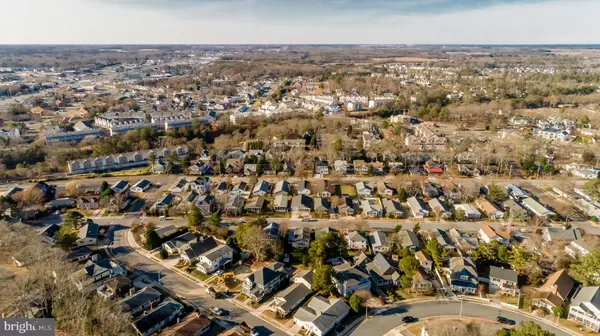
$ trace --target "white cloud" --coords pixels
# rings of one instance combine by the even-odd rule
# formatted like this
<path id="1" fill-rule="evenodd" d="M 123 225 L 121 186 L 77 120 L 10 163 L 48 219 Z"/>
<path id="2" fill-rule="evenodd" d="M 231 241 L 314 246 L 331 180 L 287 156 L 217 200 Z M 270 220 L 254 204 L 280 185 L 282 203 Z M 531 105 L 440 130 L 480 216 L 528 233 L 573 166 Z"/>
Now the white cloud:
<path id="1" fill-rule="evenodd" d="M 321 11 L 285 13 L 290 10 L 283 6 L 270 12 L 249 3 L 257 0 L 241 0 L 232 2 L 212 1 L 208 4 L 165 2 L 159 6 L 125 5 L 114 0 L 20 0 L 4 6 L 4 11 L 12 14 L 0 20 L 0 43 L 21 44 L 197 44 L 253 43 L 262 44 L 327 43 L 356 44 L 363 43 L 384 44 L 393 43 L 424 44 L 565 43 L 596 43 L 600 32 L 594 13 L 600 13 L 600 2 L 579 0 L 497 5 L 490 7 L 439 13 L 408 13 L 382 14 L 379 8 L 338 12 Z M 434 3 L 440 0 L 428 0 Z"/>

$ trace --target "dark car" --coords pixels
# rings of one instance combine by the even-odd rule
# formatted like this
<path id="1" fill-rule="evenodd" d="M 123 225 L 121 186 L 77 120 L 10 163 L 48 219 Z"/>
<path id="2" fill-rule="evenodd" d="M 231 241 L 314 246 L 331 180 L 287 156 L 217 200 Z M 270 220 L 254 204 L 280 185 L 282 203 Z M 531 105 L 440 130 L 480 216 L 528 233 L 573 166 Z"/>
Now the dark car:
<path id="1" fill-rule="evenodd" d="M 505 317 L 499 316 L 497 318 L 497 322 L 510 325 L 514 325 L 515 323 L 516 322 Z"/>
<path id="2" fill-rule="evenodd" d="M 402 319 L 402 323 L 410 323 L 416 320 L 415 319 L 415 318 L 411 316 L 404 316 Z"/>

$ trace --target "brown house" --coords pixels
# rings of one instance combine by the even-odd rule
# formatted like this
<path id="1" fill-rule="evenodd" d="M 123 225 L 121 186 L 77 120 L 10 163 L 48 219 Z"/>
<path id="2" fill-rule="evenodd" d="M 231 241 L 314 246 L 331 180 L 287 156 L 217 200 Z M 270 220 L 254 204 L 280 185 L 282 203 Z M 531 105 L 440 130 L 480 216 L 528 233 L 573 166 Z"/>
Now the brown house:
<path id="1" fill-rule="evenodd" d="M 82 196 L 77 197 L 77 208 L 81 209 L 90 210 L 94 210 L 99 209 L 100 206 L 99 201 L 99 197 L 96 195 L 86 195 Z"/>

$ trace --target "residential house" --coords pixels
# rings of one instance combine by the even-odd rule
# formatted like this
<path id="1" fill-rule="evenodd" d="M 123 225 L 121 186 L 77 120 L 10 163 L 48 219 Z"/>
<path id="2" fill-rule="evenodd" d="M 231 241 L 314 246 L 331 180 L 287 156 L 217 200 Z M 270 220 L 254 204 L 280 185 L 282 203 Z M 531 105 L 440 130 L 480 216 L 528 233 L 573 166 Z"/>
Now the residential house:
<path id="1" fill-rule="evenodd" d="M 267 182 L 263 180 L 260 180 L 254 187 L 252 193 L 255 196 L 264 196 L 268 193 L 270 192 L 270 184 Z"/>
<path id="2" fill-rule="evenodd" d="M 520 201 L 528 197 L 527 193 L 518 187 L 514 185 L 510 184 L 505 185 L 506 190 L 507 188 L 508 195 L 516 201 Z"/>
<path id="3" fill-rule="evenodd" d="M 299 181 L 296 187 L 296 190 L 299 195 L 311 195 L 310 184 L 308 180 L 302 180 L 300 181 Z"/>
<path id="4" fill-rule="evenodd" d="M 170 254 L 180 254 L 187 246 L 193 242 L 197 241 L 198 238 L 191 232 L 187 232 L 168 241 L 162 244 L 162 248 L 166 250 Z"/>
<path id="5" fill-rule="evenodd" d="M 554 307 L 563 307 L 564 305 L 570 297 L 576 287 L 576 283 L 564 268 L 550 275 L 545 283 L 537 289 L 537 291 L 532 300 L 532 305 L 550 310 Z"/>
<path id="6" fill-rule="evenodd" d="M 332 196 L 335 192 L 336 187 L 327 180 L 321 179 L 317 179 L 319 180 L 313 180 L 310 185 L 312 194 L 313 194 L 318 197 L 328 198 Z"/>
<path id="7" fill-rule="evenodd" d="M 244 165 L 244 175 L 247 176 L 253 175 L 257 175 L 258 171 L 258 164 L 254 164 L 246 163 Z"/>
<path id="8" fill-rule="evenodd" d="M 420 242 L 418 237 L 417 234 L 412 231 L 404 229 L 405 230 L 402 230 L 398 233 L 400 238 L 401 244 L 403 248 L 406 248 L 412 252 L 417 252 L 420 248 Z"/>
<path id="9" fill-rule="evenodd" d="M 350 308 L 341 300 L 337 298 L 332 298 L 328 299 L 321 296 L 315 296 L 306 306 L 302 306 L 294 315 L 294 323 L 304 329 L 307 335 L 323 336 L 332 330 L 348 315 Z"/>
<path id="10" fill-rule="evenodd" d="M 310 244 L 311 239 L 310 232 L 309 228 L 304 227 L 302 228 L 290 229 L 288 233 L 288 243 L 294 248 L 308 248 Z"/>
<path id="11" fill-rule="evenodd" d="M 357 231 L 353 231 L 347 232 L 347 230 L 344 234 L 344 235 L 348 243 L 348 247 L 351 249 L 358 249 L 362 250 L 366 249 L 368 245 L 368 241 L 363 235 L 363 234 Z"/>
<path id="12" fill-rule="evenodd" d="M 383 206 L 381 200 L 378 198 L 366 198 L 361 201 L 361 206 L 364 216 L 369 218 L 373 218 L 382 217 L 383 215 Z"/>
<path id="13" fill-rule="evenodd" d="M 369 274 L 375 285 L 379 287 L 394 286 L 398 285 L 398 282 L 400 278 L 400 274 L 391 264 L 381 253 L 377 253 L 374 258 L 372 262 L 366 264 L 366 268 Z"/>
<path id="14" fill-rule="evenodd" d="M 118 264 L 107 259 L 103 259 L 99 260 L 89 260 L 84 264 L 82 268 L 74 272 L 71 276 L 71 278 L 77 288 L 81 291 L 88 292 L 95 291 L 98 283 L 113 276 L 122 275 L 126 275 L 126 270 Z"/>
<path id="15" fill-rule="evenodd" d="M 524 199 L 523 198 L 522 203 L 523 205 L 534 214 L 537 216 L 543 217 L 547 218 L 549 216 L 553 216 L 557 214 L 553 212 L 548 209 L 532 198 L 528 197 Z"/>
<path id="16" fill-rule="evenodd" d="M 239 195 L 243 197 L 248 198 L 249 197 L 251 192 L 247 183 L 241 180 L 238 184 L 234 185 L 234 186 L 230 192 L 230 195 Z"/>
<path id="17" fill-rule="evenodd" d="M 433 198 L 440 196 L 439 195 L 438 189 L 432 185 L 429 181 L 425 180 L 426 181 L 421 181 L 421 190 L 422 194 L 424 197 Z"/>
<path id="18" fill-rule="evenodd" d="M 154 305 L 160 302 L 161 298 L 160 292 L 148 285 L 130 296 L 125 298 L 120 302 L 121 310 L 122 312 L 131 314 L 131 315 L 135 316 Z"/>
<path id="19" fill-rule="evenodd" d="M 211 215 L 219 210 L 216 201 L 215 197 L 211 195 L 201 195 L 197 200 L 195 204 L 195 205 L 200 211 L 204 217 L 207 217 Z"/>
<path id="20" fill-rule="evenodd" d="M 182 314 L 184 307 L 182 304 L 170 298 L 166 298 L 159 306 L 145 314 L 134 320 L 133 319 L 132 325 L 136 331 L 141 336 L 149 336 L 168 325 L 172 322 L 177 319 L 178 316 Z"/>
<path id="21" fill-rule="evenodd" d="M 481 218 L 481 214 L 473 205 L 469 204 L 456 204 L 455 203 L 454 208 L 456 212 L 462 211 L 464 214 L 464 218 L 470 220 L 478 220 Z"/>
<path id="22" fill-rule="evenodd" d="M 78 196 L 76 204 L 78 209 L 89 210 L 94 210 L 99 209 L 100 205 L 99 198 L 99 196 L 95 195 L 81 195 L 83 196 Z"/>
<path id="23" fill-rule="evenodd" d="M 451 200 L 453 202 L 458 202 L 462 199 L 462 195 L 461 188 L 452 181 L 445 181 L 442 188 L 442 191 L 447 200 Z"/>
<path id="24" fill-rule="evenodd" d="M 587 255 L 598 247 L 590 241 L 584 238 L 580 238 L 572 241 L 565 246 L 565 252 L 574 258 L 578 258 L 582 256 Z"/>
<path id="25" fill-rule="evenodd" d="M 328 199 L 320 197 L 315 198 L 314 207 L 314 211 L 318 213 L 325 214 L 329 213 L 331 206 Z"/>
<path id="26" fill-rule="evenodd" d="M 71 248 L 71 249 L 65 257 L 66 260 L 73 262 L 80 262 L 89 259 L 92 255 L 93 252 L 89 247 L 85 246 L 80 246 L 82 247 L 77 247 Z"/>
<path id="27" fill-rule="evenodd" d="M 40 239 L 44 242 L 54 245 L 55 241 L 54 237 L 56 233 L 60 230 L 60 226 L 56 224 L 50 224 L 50 225 L 46 227 L 41 231 L 39 233 Z"/>
<path id="28" fill-rule="evenodd" d="M 491 202 L 485 198 L 480 198 L 475 200 L 475 203 L 490 219 L 495 220 L 499 220 L 504 218 L 504 212 L 500 210 Z"/>
<path id="29" fill-rule="evenodd" d="M 384 198 L 383 200 L 382 198 L 383 206 L 384 206 L 387 217 L 396 218 L 401 218 L 404 214 L 401 207 L 400 203 L 393 199 Z"/>
<path id="30" fill-rule="evenodd" d="M 469 257 L 454 257 L 450 259 L 450 263 L 448 271 L 448 276 L 451 290 L 457 292 L 464 294 L 475 294 L 478 286 L 478 274 L 474 263 Z"/>
<path id="31" fill-rule="evenodd" d="M 318 160 L 315 164 L 315 174 L 326 175 L 330 174 L 329 173 L 329 165 L 327 161 L 325 160 Z"/>
<path id="32" fill-rule="evenodd" d="M 349 173 L 349 165 L 347 161 L 345 160 L 336 160 L 334 163 L 334 167 L 333 167 L 336 172 L 340 174 L 345 175 Z"/>
<path id="33" fill-rule="evenodd" d="M 116 297 L 123 297 L 129 293 L 132 288 L 132 281 L 128 278 L 122 275 L 117 275 L 108 280 L 106 283 L 97 288 L 97 293 L 104 298 L 109 299 L 113 299 Z"/>
<path id="34" fill-rule="evenodd" d="M 292 212 L 309 213 L 312 211 L 313 206 L 313 202 L 311 198 L 305 195 L 301 194 L 297 195 L 292 198 L 291 207 Z"/>
<path id="35" fill-rule="evenodd" d="M 455 228 L 449 229 L 449 234 L 455 243 L 458 248 L 464 253 L 471 253 L 475 249 L 476 249 L 479 244 L 479 239 L 473 236 L 468 233 L 462 232 Z"/>
<path id="36" fill-rule="evenodd" d="M 448 234 L 443 230 L 439 228 L 435 230 L 435 238 L 438 242 L 441 247 L 446 250 L 452 251 L 456 250 L 456 248 L 453 243 Z"/>
<path id="37" fill-rule="evenodd" d="M 161 240 L 171 236 L 177 233 L 178 232 L 178 228 L 173 225 L 168 225 L 166 226 L 154 229 L 154 231 L 158 236 Z"/>
<path id="38" fill-rule="evenodd" d="M 421 251 L 417 251 L 415 254 L 415 258 L 419 261 L 421 268 L 428 272 L 431 272 L 433 268 L 433 262 L 430 257 Z"/>
<path id="39" fill-rule="evenodd" d="M 489 243 L 493 241 L 497 241 L 499 243 L 503 245 L 508 245 L 510 241 L 510 232 L 502 231 L 497 231 L 493 228 L 488 225 L 483 225 L 479 230 L 480 237 L 484 242 Z"/>
<path id="40" fill-rule="evenodd" d="M 373 191 L 372 187 L 369 184 L 362 181 L 355 183 L 355 187 L 358 195 L 368 197 L 372 195 Z"/>
<path id="41" fill-rule="evenodd" d="M 275 197 L 273 205 L 273 210 L 276 212 L 288 212 L 289 207 L 288 206 L 288 196 L 286 195 L 281 194 L 276 196 Z"/>
<path id="42" fill-rule="evenodd" d="M 78 237 L 74 244 L 77 246 L 83 246 L 94 245 L 98 243 L 99 231 L 99 225 L 95 223 L 90 220 L 87 220 L 85 225 L 82 226 L 78 231 Z"/>
<path id="43" fill-rule="evenodd" d="M 352 216 L 355 214 L 355 210 L 353 201 L 350 197 L 346 196 L 343 196 L 339 198 L 338 203 L 337 205 L 339 214 L 343 215 L 344 216 Z"/>
<path id="44" fill-rule="evenodd" d="M 364 290 L 369 291 L 371 287 L 371 282 L 369 276 L 357 266 L 352 266 L 348 263 L 344 263 L 334 267 L 335 274 L 332 280 L 339 294 L 347 298 L 351 296 L 354 292 Z"/>
<path id="45" fill-rule="evenodd" d="M 568 319 L 585 328 L 595 332 L 600 332 L 600 287 L 597 286 L 593 287 L 583 287 L 575 295 L 571 301 L 569 310 Z"/>
<path id="46" fill-rule="evenodd" d="M 560 227 L 546 227 L 542 229 L 542 237 L 544 241 L 549 243 L 554 242 L 560 242 L 560 241 L 568 243 L 577 240 L 582 239 L 582 234 L 580 228 L 572 228 L 568 229 Z"/>
<path id="47" fill-rule="evenodd" d="M 221 195 L 225 194 L 229 191 L 229 187 L 228 183 L 223 181 L 223 182 L 218 183 L 216 187 L 213 189 L 213 193 L 217 195 Z"/>
<path id="48" fill-rule="evenodd" d="M 270 240 L 279 240 L 279 239 L 281 235 L 280 228 L 281 228 L 279 223 L 273 222 L 269 222 L 264 226 L 263 230 L 265 234 L 266 237 Z"/>
<path id="49" fill-rule="evenodd" d="M 110 187 L 114 192 L 114 193 L 119 194 L 125 192 L 129 189 L 129 185 L 128 181 L 122 180 L 121 180 L 117 182 Z"/>
<path id="50" fill-rule="evenodd" d="M 269 304 L 269 309 L 284 317 L 288 315 L 295 309 L 301 305 L 313 292 L 312 287 L 312 275 L 310 275 L 311 283 L 308 287 L 304 282 L 296 282 L 292 279 L 293 284 L 275 296 L 274 300 Z M 312 274 L 312 270 L 308 272 Z"/>
<path id="51" fill-rule="evenodd" d="M 282 263 L 277 262 L 268 266 L 262 267 L 258 269 L 246 278 L 242 286 L 242 292 L 251 299 L 258 302 L 262 301 L 263 298 L 279 288 L 280 284 L 289 276 Z"/>
<path id="52" fill-rule="evenodd" d="M 416 218 L 424 218 L 429 216 L 429 211 L 426 209 L 418 198 L 413 196 L 407 199 L 407 202 L 411 211 L 412 215 Z"/>
<path id="53" fill-rule="evenodd" d="M 192 175 L 206 175 L 210 173 L 212 171 L 213 167 L 208 161 L 204 162 L 205 161 L 199 161 L 192 163 L 188 169 L 189 174 Z"/>
<path id="54" fill-rule="evenodd" d="M 164 330 L 161 334 L 163 336 L 199 336 L 203 334 L 209 330 L 211 325 L 211 320 L 205 316 L 198 314 L 200 313 L 195 313 L 190 315 L 183 320 L 178 324 L 170 328 Z"/>
<path id="55" fill-rule="evenodd" d="M 134 184 L 131 188 L 131 192 L 138 193 L 144 192 L 150 188 L 152 184 L 151 183 L 151 182 L 145 179 L 142 179 Z"/>
<path id="56" fill-rule="evenodd" d="M 490 266 L 489 276 L 490 284 L 489 288 L 493 291 L 501 293 L 507 295 L 516 295 L 520 292 L 518 284 L 518 274 L 514 270 L 508 269 L 502 267 Z"/>
<path id="57" fill-rule="evenodd" d="M 197 239 L 197 241 L 189 244 L 180 254 L 182 260 L 187 263 L 191 263 L 197 261 L 200 257 L 202 255 L 206 252 L 216 247 L 217 247 L 217 243 L 213 237 L 204 237 Z"/>
<path id="58" fill-rule="evenodd" d="M 388 251 L 389 249 L 388 241 L 386 236 L 384 232 L 383 231 L 375 230 L 376 231 L 371 231 L 368 236 L 369 242 L 374 253 L 384 253 Z"/>
<path id="59" fill-rule="evenodd" d="M 377 188 L 377 192 L 379 195 L 386 196 L 390 197 L 394 195 L 396 192 L 395 188 L 392 187 L 387 183 L 383 181 L 379 181 L 376 186 Z"/>
<path id="60" fill-rule="evenodd" d="M 169 164 L 164 158 L 157 158 L 155 162 L 154 163 L 150 163 L 150 172 L 154 173 L 155 174 L 163 174 L 167 173 L 167 171 Z"/>
<path id="61" fill-rule="evenodd" d="M 188 181 L 184 178 L 181 178 L 175 182 L 169 189 L 170 193 L 180 194 L 189 190 L 190 186 Z"/>
<path id="62" fill-rule="evenodd" d="M 508 199 L 502 203 L 502 206 L 506 213 L 507 211 L 508 213 L 508 218 L 511 219 L 518 219 L 522 220 L 528 218 L 528 214 L 526 210 L 519 204 L 512 199 Z"/>
<path id="63" fill-rule="evenodd" d="M 233 259 L 234 251 L 233 249 L 226 245 L 219 245 L 206 252 L 199 256 L 198 261 L 196 265 L 197 270 L 205 274 L 210 274 L 216 271 L 220 268 L 222 268 L 231 263 Z"/>
<path id="64" fill-rule="evenodd" d="M 162 212 L 166 211 L 170 207 L 173 202 L 175 198 L 175 197 L 172 193 L 168 193 L 166 194 L 165 194 L 154 203 L 152 207 L 154 209 L 158 212 Z"/>
<path id="65" fill-rule="evenodd" d="M 226 202 L 224 210 L 227 215 L 232 216 L 236 216 L 240 215 L 243 211 L 245 200 L 242 196 L 236 195 L 230 195 L 228 198 L 227 202 Z"/>
<path id="66" fill-rule="evenodd" d="M 263 196 L 258 196 L 247 200 L 245 207 L 245 210 L 250 213 L 259 213 L 263 210 L 265 202 L 265 197 Z"/>
<path id="67" fill-rule="evenodd" d="M 203 195 L 209 193 L 210 191 L 210 180 L 208 177 L 204 176 L 198 176 L 196 179 L 191 182 L 190 181 L 190 186 L 191 190 L 195 192 L 199 195 Z"/>
<path id="68" fill-rule="evenodd" d="M 367 163 L 363 160 L 354 160 L 353 163 L 353 168 L 355 173 L 361 175 L 367 175 L 369 172 L 369 164 Z"/>
<path id="69" fill-rule="evenodd" d="M 417 272 L 415 272 L 412 278 L 412 282 L 411 291 L 419 293 L 431 293 L 434 288 L 433 281 L 430 280 L 428 275 L 419 269 Z"/>
<path id="70" fill-rule="evenodd" d="M 278 182 L 277 182 L 275 186 L 273 191 L 273 195 L 277 196 L 281 195 L 283 196 L 287 196 L 290 192 L 290 185 L 287 181 L 283 180 Z"/>
<path id="71" fill-rule="evenodd" d="M 452 214 L 444 203 L 437 198 L 433 198 L 428 201 L 429 208 L 435 213 L 438 218 L 446 219 L 450 219 L 452 216 Z"/>

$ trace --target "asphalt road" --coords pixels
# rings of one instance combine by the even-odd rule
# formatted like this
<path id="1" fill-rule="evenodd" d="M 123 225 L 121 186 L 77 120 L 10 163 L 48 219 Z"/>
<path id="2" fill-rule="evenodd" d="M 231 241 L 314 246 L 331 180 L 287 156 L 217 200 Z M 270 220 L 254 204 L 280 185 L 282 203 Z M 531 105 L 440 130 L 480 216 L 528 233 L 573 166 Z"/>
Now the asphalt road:
<path id="1" fill-rule="evenodd" d="M 383 335 L 393 329 L 401 325 L 401 317 L 407 315 L 413 316 L 418 319 L 422 318 L 440 316 L 459 316 L 461 312 L 461 303 L 454 301 L 433 301 L 429 302 L 414 303 L 403 305 L 390 309 L 379 315 L 371 317 L 361 324 L 352 332 L 351 336 L 366 336 Z M 518 323 L 522 321 L 528 321 L 532 320 L 529 316 L 511 311 L 472 302 L 464 302 L 462 309 L 462 316 L 465 316 L 489 319 L 495 321 L 497 316 L 502 316 L 512 320 Z M 568 333 L 550 324 L 536 320 L 532 321 L 558 336 L 566 336 L 577 335 Z"/>
<path id="2" fill-rule="evenodd" d="M 114 237 L 114 242 L 111 248 L 111 251 L 114 257 L 131 268 L 153 280 L 158 281 L 167 288 L 192 303 L 205 309 L 209 309 L 213 307 L 219 307 L 225 311 L 226 315 L 220 319 L 225 324 L 231 321 L 239 323 L 245 321 L 256 327 L 260 330 L 260 335 L 265 335 L 282 336 L 287 334 L 275 326 L 268 323 L 226 300 L 213 298 L 204 293 L 205 288 L 190 280 L 161 265 L 138 252 L 128 244 L 126 235 L 128 231 L 131 219 L 100 218 L 94 220 L 102 225 L 115 224 Z"/>

